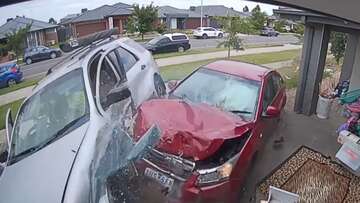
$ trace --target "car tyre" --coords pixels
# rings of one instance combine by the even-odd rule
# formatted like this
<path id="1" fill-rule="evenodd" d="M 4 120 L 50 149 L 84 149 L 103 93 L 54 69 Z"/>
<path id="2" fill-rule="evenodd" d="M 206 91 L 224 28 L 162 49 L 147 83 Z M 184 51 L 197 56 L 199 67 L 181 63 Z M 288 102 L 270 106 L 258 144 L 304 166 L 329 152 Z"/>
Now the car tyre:
<path id="1" fill-rule="evenodd" d="M 180 46 L 178 48 L 178 52 L 184 52 L 185 51 L 184 47 Z"/>
<path id="2" fill-rule="evenodd" d="M 208 37 L 208 35 L 207 34 L 203 34 L 202 37 L 203 39 L 207 39 Z"/>
<path id="3" fill-rule="evenodd" d="M 32 59 L 31 58 L 27 58 L 25 61 L 26 64 L 28 65 L 32 63 Z"/>
<path id="4" fill-rule="evenodd" d="M 218 38 L 223 38 L 223 33 L 219 33 L 218 36 Z"/>
<path id="5" fill-rule="evenodd" d="M 12 86 L 16 85 L 16 80 L 11 78 L 11 80 L 10 78 L 7 82 L 8 87 L 12 87 Z"/>
<path id="6" fill-rule="evenodd" d="M 157 74 L 155 74 L 154 77 L 154 85 L 156 93 L 158 97 L 163 97 L 166 93 L 166 87 L 164 82 L 161 76 Z"/>
<path id="7" fill-rule="evenodd" d="M 50 55 L 51 60 L 52 59 L 56 58 L 56 53 L 54 52 L 53 51 Z"/>

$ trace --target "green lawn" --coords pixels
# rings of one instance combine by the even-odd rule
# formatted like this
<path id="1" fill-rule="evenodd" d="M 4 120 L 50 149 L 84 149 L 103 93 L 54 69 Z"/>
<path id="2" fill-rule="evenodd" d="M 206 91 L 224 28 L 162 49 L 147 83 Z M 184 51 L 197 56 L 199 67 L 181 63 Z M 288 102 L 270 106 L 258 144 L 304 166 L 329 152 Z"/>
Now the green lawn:
<path id="1" fill-rule="evenodd" d="M 21 82 L 20 83 L 15 85 L 12 87 L 8 87 L 0 89 L 0 95 L 2 95 L 19 89 L 35 85 L 39 80 L 39 79 L 35 80 L 25 80 Z"/>
<path id="2" fill-rule="evenodd" d="M 276 70 L 281 74 L 283 78 L 287 89 L 291 89 L 297 87 L 298 79 L 299 75 L 299 71 L 296 70 L 295 67 L 282 67 L 284 68 L 280 68 Z"/>
<path id="3" fill-rule="evenodd" d="M 20 99 L 20 100 L 15 101 L 11 103 L 1 106 L 0 107 L 0 129 L 4 129 L 5 127 L 5 120 L 6 114 L 8 109 L 11 108 L 12 112 L 12 117 L 14 120 L 20 106 L 24 99 Z"/>
<path id="4" fill-rule="evenodd" d="M 217 48 L 213 47 L 215 48 L 209 48 L 195 49 L 191 49 L 184 52 L 177 52 L 167 53 L 155 54 L 153 55 L 154 59 L 164 58 L 177 56 L 188 55 L 195 54 L 199 54 L 212 52 L 223 51 L 227 49 L 225 48 Z"/>
<path id="5" fill-rule="evenodd" d="M 287 50 L 289 51 L 284 51 L 268 53 L 254 54 L 245 55 L 232 57 L 231 59 L 234 60 L 252 63 L 259 64 L 264 64 L 282 61 L 291 60 L 298 56 L 301 50 Z M 211 59 L 202 61 L 187 63 L 162 67 L 160 69 L 161 74 L 165 81 L 172 80 L 179 80 L 183 78 L 194 70 L 198 67 L 214 61 L 219 59 Z"/>

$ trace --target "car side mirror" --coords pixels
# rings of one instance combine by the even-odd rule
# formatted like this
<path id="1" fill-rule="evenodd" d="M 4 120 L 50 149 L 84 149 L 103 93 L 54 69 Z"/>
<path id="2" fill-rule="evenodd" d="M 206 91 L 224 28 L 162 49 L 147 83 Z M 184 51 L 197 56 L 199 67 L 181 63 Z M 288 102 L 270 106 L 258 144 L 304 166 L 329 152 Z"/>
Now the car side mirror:
<path id="1" fill-rule="evenodd" d="M 109 92 L 106 97 L 107 99 L 108 104 L 113 104 L 121 101 L 130 97 L 131 97 L 131 93 L 127 86 L 123 84 L 121 85 L 116 87 L 109 91 Z"/>
<path id="2" fill-rule="evenodd" d="M 179 81 L 177 80 L 171 80 L 167 82 L 167 87 L 171 92 L 174 88 L 175 90 L 175 88 L 178 84 Z"/>
<path id="3" fill-rule="evenodd" d="M 266 110 L 266 114 L 265 116 L 270 118 L 277 117 L 280 115 L 280 109 L 276 107 L 272 106 L 268 106 Z"/>

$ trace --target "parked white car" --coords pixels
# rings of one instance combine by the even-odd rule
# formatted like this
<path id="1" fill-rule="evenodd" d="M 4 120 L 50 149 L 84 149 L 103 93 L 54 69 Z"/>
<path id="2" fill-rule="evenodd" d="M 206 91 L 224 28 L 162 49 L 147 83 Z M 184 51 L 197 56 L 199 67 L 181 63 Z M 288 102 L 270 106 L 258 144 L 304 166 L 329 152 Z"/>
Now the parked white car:
<path id="1" fill-rule="evenodd" d="M 224 32 L 219 30 L 212 27 L 199 27 L 193 31 L 193 36 L 196 38 L 200 38 L 204 39 L 211 38 L 222 38 L 224 36 Z"/>
<path id="2" fill-rule="evenodd" d="M 6 141 L 0 145 L 0 196 L 1 202 L 13 203 L 22 202 L 36 202 L 40 203 L 57 202 L 97 202 L 107 194 L 106 183 L 108 176 L 125 166 L 129 161 L 136 159 L 153 138 L 160 137 L 157 128 L 151 128 L 146 134 L 147 138 L 135 144 L 128 134 L 131 130 L 131 121 L 136 106 L 145 100 L 162 93 L 158 83 L 162 82 L 157 66 L 152 58 L 151 54 L 140 45 L 128 38 L 116 39 L 106 38 L 96 43 L 77 50 L 55 69 L 34 88 L 32 95 L 23 102 L 13 123 L 9 110 L 6 119 L 6 137 L 0 139 Z"/>

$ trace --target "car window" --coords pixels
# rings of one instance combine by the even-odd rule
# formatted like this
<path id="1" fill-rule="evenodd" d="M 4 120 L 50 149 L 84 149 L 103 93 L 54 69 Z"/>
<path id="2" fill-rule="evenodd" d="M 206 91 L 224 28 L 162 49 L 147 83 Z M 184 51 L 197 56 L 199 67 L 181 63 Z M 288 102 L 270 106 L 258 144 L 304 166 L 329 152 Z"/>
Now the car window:
<path id="1" fill-rule="evenodd" d="M 104 58 L 104 59 L 101 66 L 99 78 L 99 97 L 100 103 L 105 112 L 111 104 L 107 101 L 107 95 L 111 89 L 112 90 L 115 87 L 118 81 L 118 80 L 114 71 L 112 68 L 110 63 L 108 59 L 107 61 L 107 58 Z"/>
<path id="2" fill-rule="evenodd" d="M 157 43 L 160 44 L 165 44 L 171 42 L 171 40 L 167 37 L 162 39 Z"/>
<path id="3" fill-rule="evenodd" d="M 175 35 L 177 36 L 172 36 L 172 39 L 175 40 L 184 40 L 188 38 L 184 35 Z"/>
<path id="4" fill-rule="evenodd" d="M 63 130 L 67 131 L 74 128 L 79 125 L 88 120 L 89 110 L 89 106 L 85 90 L 82 69 L 76 69 L 59 78 L 47 85 L 32 96 L 22 105 L 16 120 L 12 137 L 12 147 L 10 159 L 16 160 L 28 152 L 33 152 L 45 146 L 51 142 L 56 140 L 60 136 L 64 134 Z"/>
<path id="5" fill-rule="evenodd" d="M 265 112 L 267 108 L 272 102 L 276 94 L 276 86 L 275 88 L 272 76 L 269 76 L 267 79 L 267 81 L 264 92 L 263 101 L 263 112 Z"/>
<path id="6" fill-rule="evenodd" d="M 120 61 L 124 68 L 126 72 L 128 71 L 136 64 L 137 60 L 137 59 L 133 54 L 121 47 L 120 47 L 115 50 L 117 50 L 120 57 Z"/>
<path id="7" fill-rule="evenodd" d="M 204 31 L 213 31 L 213 30 L 209 28 L 205 28 L 207 29 L 204 29 Z"/>
<path id="8" fill-rule="evenodd" d="M 108 58 L 114 66 L 114 67 L 119 75 L 120 76 L 120 80 L 122 81 L 126 80 L 126 73 L 120 62 L 120 56 L 117 55 L 115 51 L 112 51 L 107 54 L 107 56 Z"/>

